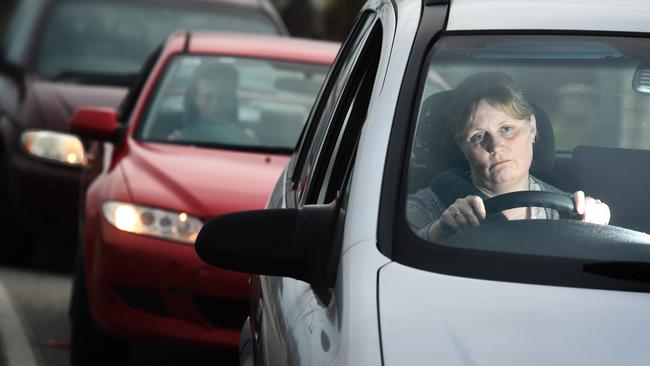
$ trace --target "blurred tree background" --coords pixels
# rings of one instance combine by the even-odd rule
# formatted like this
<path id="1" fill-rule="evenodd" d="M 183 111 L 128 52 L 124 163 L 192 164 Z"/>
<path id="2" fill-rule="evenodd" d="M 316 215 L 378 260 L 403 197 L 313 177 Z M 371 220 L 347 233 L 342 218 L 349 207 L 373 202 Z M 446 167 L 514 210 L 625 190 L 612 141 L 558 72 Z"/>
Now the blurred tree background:
<path id="1" fill-rule="evenodd" d="M 309 38 L 325 39 L 337 41 L 343 41 L 351 28 L 354 21 L 365 0 L 271 0 L 275 5 L 281 14 L 290 32 L 293 36 Z"/>

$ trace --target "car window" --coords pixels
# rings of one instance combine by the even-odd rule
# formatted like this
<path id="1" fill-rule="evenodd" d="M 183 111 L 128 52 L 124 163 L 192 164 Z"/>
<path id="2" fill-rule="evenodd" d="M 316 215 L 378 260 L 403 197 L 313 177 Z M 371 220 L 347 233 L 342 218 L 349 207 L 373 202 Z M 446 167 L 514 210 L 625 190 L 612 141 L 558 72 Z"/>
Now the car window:
<path id="1" fill-rule="evenodd" d="M 313 186 L 312 180 L 315 171 L 325 169 L 317 167 L 317 159 L 322 150 L 327 136 L 336 136 L 328 132 L 337 113 L 340 121 L 343 117 L 339 114 L 349 111 L 346 106 L 339 103 L 346 92 L 350 93 L 349 80 L 355 68 L 355 64 L 361 55 L 376 19 L 376 14 L 369 12 L 364 12 L 360 16 L 348 38 L 344 43 L 337 61 L 333 67 L 325 86 L 323 92 L 314 108 L 313 114 L 310 118 L 310 122 L 305 131 L 300 144 L 292 179 L 296 183 L 297 201 L 307 203 L 307 188 L 311 185 Z M 311 202 L 315 199 L 312 195 Z M 360 70 L 359 65 L 355 69 Z"/>
<path id="2" fill-rule="evenodd" d="M 39 43 L 35 68 L 36 73 L 45 78 L 78 78 L 88 74 L 129 74 L 136 73 L 147 56 L 169 34 L 178 29 L 194 29 L 251 33 L 280 34 L 279 30 L 268 16 L 262 13 L 224 5 L 199 5 L 193 2 L 162 3 L 97 1 L 59 1 L 57 6 L 52 9 L 45 23 Z"/>
<path id="3" fill-rule="evenodd" d="M 649 260 L 650 225 L 645 212 L 650 200 L 645 185 L 650 176 L 646 167 L 650 162 L 650 67 L 650 40 L 641 37 L 530 35 L 447 35 L 438 40 L 431 50 L 420 78 L 415 127 L 409 157 L 404 203 L 405 218 L 414 241 L 403 240 L 395 244 L 403 249 L 398 256 L 411 265 L 451 273 L 490 278 L 561 284 L 569 276 L 582 286 L 604 288 L 615 286 L 585 275 L 586 262 Z M 561 263 L 577 270 L 566 277 L 545 272 L 546 265 Z M 452 253 L 463 253 L 453 267 L 451 261 L 442 265 L 440 259 Z M 518 264 L 508 267 L 502 261 Z"/>
<path id="4" fill-rule="evenodd" d="M 328 132 L 329 136 L 325 140 L 317 165 L 321 169 L 315 172 L 313 182 L 314 188 L 310 188 L 310 195 L 306 202 L 322 204 L 332 202 L 341 191 L 345 177 L 353 163 L 360 132 L 367 115 L 369 101 L 373 88 L 379 60 L 381 54 L 382 34 L 381 23 L 377 22 L 371 33 L 364 50 L 358 60 L 356 69 L 353 73 L 348 85 L 349 90 L 339 102 L 339 108 Z"/>
<path id="5" fill-rule="evenodd" d="M 138 139 L 178 144 L 191 144 L 209 146 L 230 146 L 258 150 L 292 152 L 294 147 L 328 69 L 328 65 L 252 58 L 178 55 L 172 60 L 166 69 L 154 97 L 147 108 L 147 112 L 139 126 Z"/>
<path id="6" fill-rule="evenodd" d="M 18 5 L 13 15 L 5 37 L 5 41 L 4 45 L 7 59 L 12 62 L 17 63 L 21 63 L 27 49 L 33 29 L 37 26 L 37 20 L 43 10 L 43 0 L 23 0 Z"/>

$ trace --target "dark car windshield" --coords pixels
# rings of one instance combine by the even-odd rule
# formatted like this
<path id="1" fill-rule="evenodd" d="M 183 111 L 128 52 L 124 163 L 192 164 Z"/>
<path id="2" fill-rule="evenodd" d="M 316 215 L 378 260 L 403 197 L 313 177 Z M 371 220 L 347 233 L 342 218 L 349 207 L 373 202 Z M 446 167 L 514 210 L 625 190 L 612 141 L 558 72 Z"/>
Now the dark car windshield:
<path id="1" fill-rule="evenodd" d="M 281 32 L 269 16 L 263 13 L 230 5 L 189 2 L 182 1 L 173 3 L 158 1 L 154 2 L 134 1 L 68 1 L 58 1 L 49 14 L 41 33 L 35 64 L 35 73 L 46 78 L 71 78 L 83 82 L 83 77 L 88 75 L 92 79 L 94 75 L 128 75 L 137 73 L 149 53 L 169 34 L 177 29 L 208 30 L 251 33 L 276 34 Z"/>
<path id="2" fill-rule="evenodd" d="M 167 67 L 154 97 L 149 104 L 146 115 L 138 127 L 140 140 L 219 147 L 223 146 L 244 149 L 288 152 L 293 149 L 328 69 L 327 65 L 312 64 L 261 59 L 211 56 L 176 56 Z"/>
<path id="3" fill-rule="evenodd" d="M 427 66 L 422 73 L 416 125 L 411 149 L 405 201 L 405 219 L 418 245 L 403 248 L 399 259 L 419 267 L 490 278 L 561 284 L 572 269 L 582 285 L 608 288 L 594 274 L 609 278 L 628 279 L 647 277 L 646 266 L 636 262 L 650 263 L 650 223 L 647 217 L 650 195 L 647 189 L 650 161 L 650 41 L 639 37 L 458 35 L 442 37 L 429 53 Z M 576 207 L 578 191 L 584 192 L 582 212 L 576 213 Z M 547 272 L 549 262 L 557 272 Z"/>

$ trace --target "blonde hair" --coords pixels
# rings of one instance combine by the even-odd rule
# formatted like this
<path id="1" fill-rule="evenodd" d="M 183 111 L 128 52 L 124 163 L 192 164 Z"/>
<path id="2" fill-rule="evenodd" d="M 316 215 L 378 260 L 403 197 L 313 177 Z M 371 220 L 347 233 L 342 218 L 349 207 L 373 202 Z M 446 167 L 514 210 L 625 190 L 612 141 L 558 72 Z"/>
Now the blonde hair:
<path id="1" fill-rule="evenodd" d="M 476 109 L 480 101 L 484 100 L 492 106 L 500 109 L 512 117 L 520 120 L 529 119 L 533 113 L 531 106 L 524 96 L 523 92 L 512 77 L 502 72 L 483 72 L 473 75 L 464 80 L 454 91 L 452 95 L 449 111 L 450 132 L 456 140 L 461 139 L 471 127 L 475 117 Z"/>

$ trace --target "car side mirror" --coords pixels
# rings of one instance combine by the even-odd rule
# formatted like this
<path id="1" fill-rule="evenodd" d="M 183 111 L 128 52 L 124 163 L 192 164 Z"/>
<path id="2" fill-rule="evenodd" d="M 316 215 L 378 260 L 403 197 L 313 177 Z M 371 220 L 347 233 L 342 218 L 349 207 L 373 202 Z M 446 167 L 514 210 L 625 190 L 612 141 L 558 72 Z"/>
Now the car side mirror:
<path id="1" fill-rule="evenodd" d="M 202 227 L 195 242 L 195 249 L 200 258 L 210 265 L 235 271 L 265 275 L 290 277 L 310 283 L 322 302 L 328 304 L 331 297 L 329 290 L 334 285 L 338 263 L 338 245 L 333 245 L 332 241 L 338 208 L 338 199 L 327 205 L 309 205 L 296 209 L 274 209 L 237 212 L 213 218 Z"/>
<path id="2" fill-rule="evenodd" d="M 114 141 L 118 139 L 121 133 L 122 127 L 118 120 L 116 111 L 112 108 L 98 107 L 81 107 L 76 109 L 71 122 L 70 128 L 72 132 L 84 137 L 106 141 Z"/>

